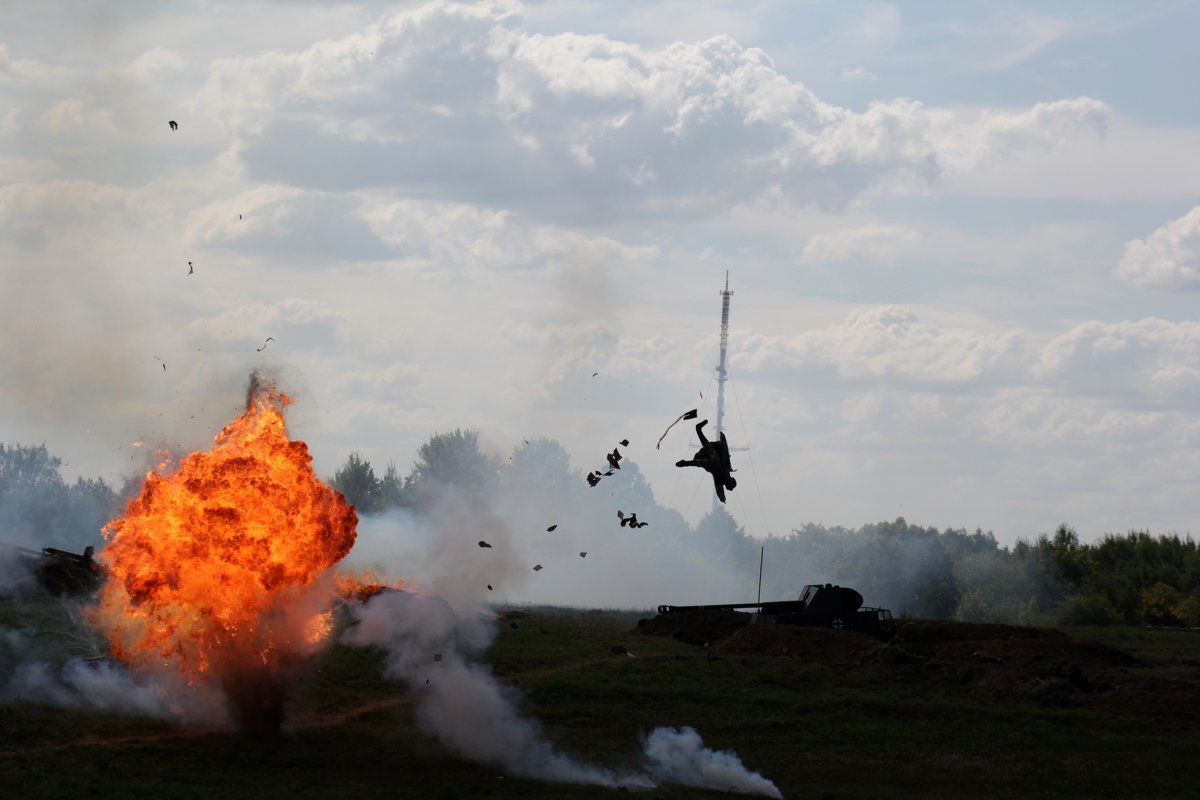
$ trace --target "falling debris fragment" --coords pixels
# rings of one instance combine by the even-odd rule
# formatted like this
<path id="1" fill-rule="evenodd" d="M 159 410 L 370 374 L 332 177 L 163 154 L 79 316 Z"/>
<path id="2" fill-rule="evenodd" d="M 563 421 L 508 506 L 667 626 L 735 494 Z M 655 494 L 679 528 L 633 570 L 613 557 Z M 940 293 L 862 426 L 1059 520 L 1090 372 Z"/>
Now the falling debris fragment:
<path id="1" fill-rule="evenodd" d="M 172 131 L 176 131 L 178 128 L 178 124 L 175 120 L 170 120 L 168 124 L 169 124 L 169 126 Z"/>
<path id="2" fill-rule="evenodd" d="M 267 337 L 262 346 L 258 348 L 256 348 L 257 352 L 262 352 L 267 347 L 267 343 L 271 341 L 276 341 L 271 337 Z"/>
<path id="3" fill-rule="evenodd" d="M 592 376 L 594 379 L 597 375 L 598 377 L 598 372 L 594 372 L 593 371 Z"/>
<path id="4" fill-rule="evenodd" d="M 629 446 L 629 440 L 627 439 L 623 439 L 619 442 L 620 446 L 627 447 Z"/>
<path id="5" fill-rule="evenodd" d="M 618 450 L 615 448 L 611 453 L 607 454 L 607 460 L 610 466 L 613 470 L 620 469 L 619 463 L 622 457 Z"/>
<path id="6" fill-rule="evenodd" d="M 614 474 L 614 470 L 611 469 L 603 473 L 603 476 L 611 476 Z"/>
<path id="7" fill-rule="evenodd" d="M 556 523 L 551 525 L 547 528 L 547 532 L 552 532 L 558 527 Z"/>
<path id="8" fill-rule="evenodd" d="M 239 214 L 238 216 L 239 220 L 242 220 L 243 218 L 242 214 Z"/>
<path id="9" fill-rule="evenodd" d="M 595 472 L 589 472 L 586 478 L 587 482 L 589 486 L 594 488 L 600 481 L 600 475 Z"/>
<path id="10" fill-rule="evenodd" d="M 660 449 L 661 443 L 672 427 L 680 421 L 686 419 L 688 420 L 697 418 L 698 414 L 697 409 L 693 409 L 684 413 L 668 426 L 656 444 L 656 449 Z"/>
<path id="11" fill-rule="evenodd" d="M 536 572 L 540 571 L 544 568 L 539 564 L 535 564 L 532 569 Z"/>
<path id="12" fill-rule="evenodd" d="M 188 275 L 192 275 L 194 272 L 193 262 L 189 261 L 188 263 L 189 269 Z"/>
<path id="13" fill-rule="evenodd" d="M 493 587 L 491 584 L 487 584 L 487 587 L 489 591 L 493 591 Z"/>
<path id="14" fill-rule="evenodd" d="M 587 551 L 580 551 L 579 555 L 580 555 L 581 558 L 586 558 L 587 554 Z"/>
<path id="15" fill-rule="evenodd" d="M 481 548 L 492 548 L 492 545 L 483 540 L 479 540 L 478 545 Z"/>
<path id="16" fill-rule="evenodd" d="M 637 528 L 644 527 L 650 523 L 645 522 L 640 522 L 637 520 L 636 513 L 631 513 L 627 515 L 622 511 L 618 510 L 617 515 L 620 520 L 620 526 L 623 527 Z"/>

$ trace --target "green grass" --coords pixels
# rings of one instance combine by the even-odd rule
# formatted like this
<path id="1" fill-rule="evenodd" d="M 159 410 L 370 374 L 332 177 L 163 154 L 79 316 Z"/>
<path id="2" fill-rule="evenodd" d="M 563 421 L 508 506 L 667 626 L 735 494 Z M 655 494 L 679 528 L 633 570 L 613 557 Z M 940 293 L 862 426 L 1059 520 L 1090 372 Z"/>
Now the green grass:
<path id="1" fill-rule="evenodd" d="M 929 798 L 1186 797 L 1195 791 L 1188 767 L 1200 753 L 1198 734 L 1139 721 L 1074 710 L 994 703 L 955 692 L 884 682 L 790 658 L 715 657 L 676 641 L 636 633 L 637 613 L 527 608 L 517 630 L 504 625 L 485 658 L 499 680 L 522 690 L 522 708 L 539 721 L 547 737 L 569 754 L 607 766 L 633 766 L 643 737 L 659 725 L 693 725 L 711 748 L 734 750 L 747 766 L 774 781 L 788 798 Z M 548 784 L 506 776 L 499 769 L 459 759 L 418 729 L 407 688 L 380 677 L 381 652 L 336 646 L 323 655 L 294 690 L 297 728 L 276 740 L 254 740 L 230 734 L 176 729 L 158 721 L 12 704 L 0 706 L 0 783 L 5 797 L 238 798 L 611 798 L 608 789 Z M 1193 643 L 1172 632 L 1090 628 L 1085 636 L 1146 654 L 1191 658 Z M 721 794 L 668 785 L 643 796 L 655 798 L 715 797 Z"/>

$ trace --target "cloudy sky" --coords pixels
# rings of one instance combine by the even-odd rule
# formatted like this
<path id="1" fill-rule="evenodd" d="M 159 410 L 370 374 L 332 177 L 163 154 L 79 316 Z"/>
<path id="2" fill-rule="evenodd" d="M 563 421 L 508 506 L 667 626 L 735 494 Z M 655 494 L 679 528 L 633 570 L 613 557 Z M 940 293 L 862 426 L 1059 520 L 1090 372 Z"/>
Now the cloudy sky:
<path id="1" fill-rule="evenodd" d="M 728 507 L 751 534 L 783 533 L 808 521 L 852 526 L 902 515 L 916 524 L 991 529 L 1006 543 L 1070 522 L 1086 540 L 1132 527 L 1195 533 L 1200 525 L 1200 133 L 1198 3 L 1156 3 L 550 2 L 406 3 L 204 2 L 44 3 L 0 6 L 0 442 L 48 445 L 68 474 L 120 478 L 141 466 L 131 440 L 202 447 L 237 410 L 251 368 L 275 368 L 298 399 L 289 422 L 327 476 L 353 451 L 407 473 L 417 447 L 434 432 L 473 427 L 498 455 L 534 435 L 559 439 L 586 471 L 623 436 L 661 501 L 695 522 L 711 504 L 703 474 L 672 467 L 690 451 L 685 431 L 652 448 L 665 425 L 690 406 L 714 414 L 721 286 L 728 270 L 733 295 L 726 425 L 741 482 Z"/>

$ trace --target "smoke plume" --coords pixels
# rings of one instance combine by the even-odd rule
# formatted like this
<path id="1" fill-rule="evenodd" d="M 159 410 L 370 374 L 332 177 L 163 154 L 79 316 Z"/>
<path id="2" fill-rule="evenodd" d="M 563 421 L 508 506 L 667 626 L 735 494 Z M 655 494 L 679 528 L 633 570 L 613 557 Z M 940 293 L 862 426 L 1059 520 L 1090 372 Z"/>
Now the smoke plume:
<path id="1" fill-rule="evenodd" d="M 498 766 L 515 775 L 549 781 L 645 790 L 664 782 L 778 797 L 782 796 L 770 781 L 746 770 L 734 753 L 709 751 L 693 729 L 658 728 L 645 741 L 645 767 L 639 771 L 617 770 L 582 762 L 558 750 L 545 737 L 536 721 L 520 711 L 520 694 L 500 684 L 486 666 L 469 660 L 489 647 L 495 635 L 494 621 L 477 612 L 460 617 L 440 596 L 423 597 L 403 592 L 384 592 L 353 611 L 358 622 L 342 636 L 345 643 L 358 646 L 375 645 L 387 649 L 387 676 L 405 680 L 417 695 L 417 722 L 446 746 L 467 759 Z"/>

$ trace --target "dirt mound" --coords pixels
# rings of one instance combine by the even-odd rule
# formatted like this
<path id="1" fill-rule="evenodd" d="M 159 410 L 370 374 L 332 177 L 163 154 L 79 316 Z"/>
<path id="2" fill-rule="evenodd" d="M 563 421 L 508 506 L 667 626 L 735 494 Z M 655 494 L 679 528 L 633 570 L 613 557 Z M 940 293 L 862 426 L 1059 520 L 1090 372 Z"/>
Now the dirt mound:
<path id="1" fill-rule="evenodd" d="M 638 623 L 642 632 L 672 636 L 699 645 L 708 644 L 708 652 L 715 655 L 746 655 L 796 658 L 894 682 L 966 691 L 998 701 L 1081 707 L 1126 716 L 1147 717 L 1191 729 L 1200 729 L 1200 673 L 1192 669 L 1196 681 L 1177 678 L 1187 672 L 1166 661 L 1142 658 L 1096 641 L 1074 639 L 1060 631 L 1042 628 L 932 620 L 898 620 L 896 634 L 888 643 L 851 632 L 783 625 L 751 624 L 748 615 L 711 611 L 668 614 Z"/>
<path id="2" fill-rule="evenodd" d="M 692 645 L 701 646 L 709 645 L 729 636 L 738 630 L 750 624 L 751 615 L 727 609 L 711 609 L 695 611 L 677 611 L 659 615 L 651 619 L 638 620 L 638 631 L 649 635 L 670 636 Z"/>
<path id="3" fill-rule="evenodd" d="M 711 645 L 709 651 L 715 654 L 765 655 L 794 657 L 832 666 L 855 667 L 874 659 L 885 645 L 881 642 L 868 636 L 829 629 L 784 625 L 756 624 L 743 627 Z"/>

